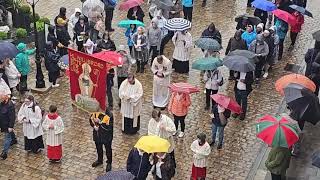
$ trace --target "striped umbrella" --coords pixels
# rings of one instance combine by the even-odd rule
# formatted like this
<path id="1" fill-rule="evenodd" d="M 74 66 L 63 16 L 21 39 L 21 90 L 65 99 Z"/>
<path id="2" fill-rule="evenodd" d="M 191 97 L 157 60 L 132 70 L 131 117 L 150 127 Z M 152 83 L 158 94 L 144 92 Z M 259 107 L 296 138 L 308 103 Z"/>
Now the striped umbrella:
<path id="1" fill-rule="evenodd" d="M 168 29 L 170 31 L 183 31 L 191 28 L 191 22 L 185 19 L 181 18 L 173 18 L 168 20 L 167 20 L 164 26 L 164 28 Z"/>
<path id="2" fill-rule="evenodd" d="M 294 124 L 291 123 L 287 118 L 283 117 L 278 117 L 276 118 L 270 115 L 266 115 L 257 121 L 256 127 L 257 137 L 263 141 L 270 146 L 275 147 L 284 147 L 289 148 L 298 141 L 299 137 L 298 136 L 298 127 Z"/>

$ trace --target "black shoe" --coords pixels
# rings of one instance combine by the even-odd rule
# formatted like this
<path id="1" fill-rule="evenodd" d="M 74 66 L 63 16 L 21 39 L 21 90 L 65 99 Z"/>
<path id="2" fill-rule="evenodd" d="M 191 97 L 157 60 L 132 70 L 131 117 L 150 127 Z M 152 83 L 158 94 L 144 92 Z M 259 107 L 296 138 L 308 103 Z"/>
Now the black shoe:
<path id="1" fill-rule="evenodd" d="M 202 7 L 205 7 L 206 5 L 206 1 L 203 1 L 202 3 Z"/>
<path id="2" fill-rule="evenodd" d="M 2 159 L 3 160 L 7 159 L 7 153 L 2 152 L 0 156 Z"/>
<path id="3" fill-rule="evenodd" d="M 232 114 L 233 119 L 234 118 L 237 118 L 239 115 L 234 113 L 235 114 Z"/>
<path id="4" fill-rule="evenodd" d="M 245 114 L 243 112 L 240 116 L 240 118 L 239 118 L 241 121 L 245 119 Z"/>
<path id="5" fill-rule="evenodd" d="M 221 150 L 222 148 L 222 144 L 220 144 L 217 146 L 217 150 Z"/>
<path id="6" fill-rule="evenodd" d="M 97 161 L 95 161 L 92 165 L 92 167 L 96 167 L 103 164 L 103 162 Z"/>
<path id="7" fill-rule="evenodd" d="M 210 146 L 214 146 L 215 142 L 213 140 L 210 144 Z"/>
<path id="8" fill-rule="evenodd" d="M 106 169 L 106 173 L 107 172 L 111 171 L 112 167 L 110 163 L 107 163 Z"/>
<path id="9" fill-rule="evenodd" d="M 12 146 L 16 144 L 17 144 L 17 140 L 15 139 L 16 140 L 12 140 L 10 144 L 10 146 Z"/>
<path id="10" fill-rule="evenodd" d="M 106 30 L 109 32 L 114 32 L 115 31 L 112 27 L 111 29 Z"/>
<path id="11" fill-rule="evenodd" d="M 208 109 L 209 111 L 209 106 L 206 106 L 204 109 L 207 111 Z"/>

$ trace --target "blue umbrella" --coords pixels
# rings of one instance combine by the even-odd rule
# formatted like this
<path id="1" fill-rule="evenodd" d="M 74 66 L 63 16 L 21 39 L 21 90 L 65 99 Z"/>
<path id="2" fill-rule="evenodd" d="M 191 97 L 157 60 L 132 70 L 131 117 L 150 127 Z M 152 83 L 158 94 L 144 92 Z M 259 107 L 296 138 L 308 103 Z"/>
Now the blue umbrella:
<path id="1" fill-rule="evenodd" d="M 290 5 L 289 7 L 301 13 L 302 14 L 306 15 L 313 18 L 313 17 L 312 13 L 305 9 L 305 8 L 295 5 Z"/>
<path id="2" fill-rule="evenodd" d="M 0 60 L 7 59 L 5 58 L 9 58 L 11 59 L 16 57 L 16 56 L 19 52 L 15 45 L 9 42 L 0 42 Z"/>
<path id="3" fill-rule="evenodd" d="M 223 48 L 222 47 L 215 39 L 209 38 L 199 38 L 199 39 L 195 41 L 195 45 L 198 47 L 202 49 L 209 50 L 219 51 Z"/>
<path id="4" fill-rule="evenodd" d="M 66 65 L 69 65 L 69 58 L 68 54 L 63 56 L 62 56 L 60 60 L 61 61 Z"/>
<path id="5" fill-rule="evenodd" d="M 143 27 L 145 26 L 143 22 L 136 20 L 123 20 L 118 23 L 118 27 L 125 28 L 129 28 L 131 24 L 133 24 L 137 26 L 137 27 L 141 26 Z"/>
<path id="6" fill-rule="evenodd" d="M 252 2 L 252 4 L 255 8 L 260 9 L 264 11 L 272 11 L 278 8 L 277 7 L 274 3 L 270 2 L 272 1 L 262 0 L 256 0 Z"/>
<path id="7" fill-rule="evenodd" d="M 201 58 L 197 60 L 192 63 L 192 69 L 201 70 L 214 70 L 223 65 L 221 60 L 218 58 L 209 57 L 207 58 Z"/>
<path id="8" fill-rule="evenodd" d="M 132 180 L 136 177 L 134 175 L 129 172 L 128 172 L 125 170 L 120 170 L 116 171 L 110 171 L 108 172 L 104 175 L 97 178 L 97 180 Z"/>

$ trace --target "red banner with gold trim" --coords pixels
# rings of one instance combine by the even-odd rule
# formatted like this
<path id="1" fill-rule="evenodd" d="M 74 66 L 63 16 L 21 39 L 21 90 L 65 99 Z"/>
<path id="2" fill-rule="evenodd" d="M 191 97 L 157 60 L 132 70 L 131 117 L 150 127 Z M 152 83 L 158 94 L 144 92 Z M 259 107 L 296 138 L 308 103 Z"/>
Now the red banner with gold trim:
<path id="1" fill-rule="evenodd" d="M 70 83 L 71 97 L 75 104 L 91 112 L 98 111 L 100 108 L 104 110 L 106 107 L 106 79 L 107 73 L 111 65 L 107 62 L 93 57 L 87 54 L 71 49 L 69 49 L 69 63 Z"/>

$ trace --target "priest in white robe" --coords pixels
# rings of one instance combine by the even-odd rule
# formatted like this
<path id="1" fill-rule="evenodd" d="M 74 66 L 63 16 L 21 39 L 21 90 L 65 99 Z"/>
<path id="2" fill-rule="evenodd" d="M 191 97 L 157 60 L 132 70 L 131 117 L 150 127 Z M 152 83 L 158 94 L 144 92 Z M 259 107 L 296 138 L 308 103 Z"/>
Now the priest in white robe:
<path id="1" fill-rule="evenodd" d="M 167 105 L 169 101 L 170 96 L 169 87 L 170 83 L 171 69 L 172 65 L 170 60 L 164 56 L 163 55 L 159 55 L 153 61 L 151 69 L 154 75 L 153 82 L 153 104 L 155 108 L 159 108 L 163 110 L 164 110 Z"/>
<path id="2" fill-rule="evenodd" d="M 176 166 L 174 152 L 174 143 L 173 134 L 177 133 L 176 132 L 175 124 L 171 118 L 163 114 L 161 114 L 161 111 L 157 109 L 154 109 L 152 112 L 152 117 L 148 125 L 148 135 L 154 135 L 167 140 L 170 142 L 170 147 L 168 153 L 170 154 L 174 161 L 175 166 Z"/>
<path id="3" fill-rule="evenodd" d="M 127 79 L 122 82 L 119 89 L 119 97 L 121 101 L 121 111 L 120 111 L 123 117 L 122 120 L 122 131 L 127 134 L 135 134 L 140 128 L 140 115 L 142 107 L 142 103 L 143 89 L 141 83 L 136 79 L 135 79 L 134 75 L 130 73 Z"/>
<path id="4" fill-rule="evenodd" d="M 36 104 L 33 96 L 29 95 L 25 100 L 25 101 L 22 105 L 18 113 L 18 121 L 23 124 L 23 129 L 25 144 L 25 150 L 29 152 L 37 153 L 44 149 L 43 139 L 42 134 L 43 136 L 43 130 L 41 125 L 42 117 L 42 113 L 40 107 Z"/>

